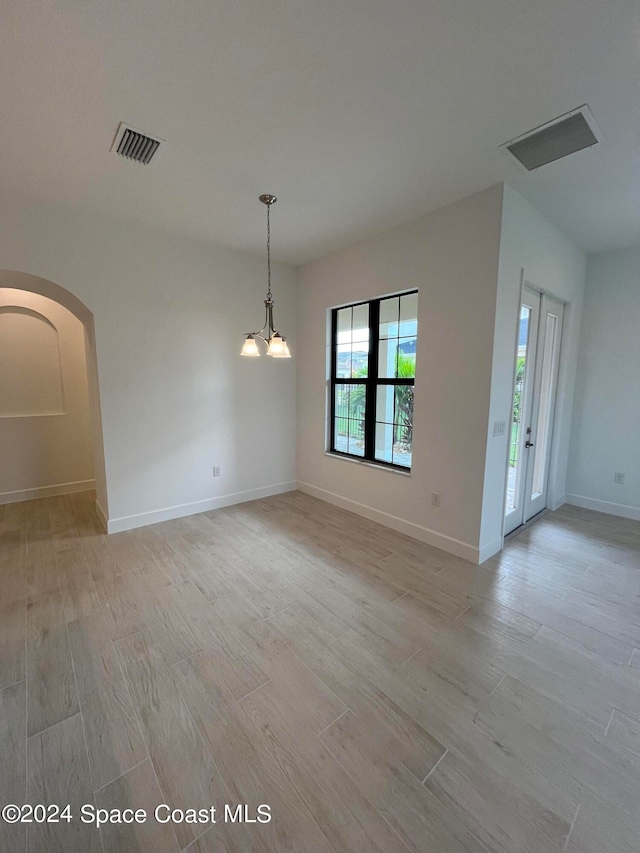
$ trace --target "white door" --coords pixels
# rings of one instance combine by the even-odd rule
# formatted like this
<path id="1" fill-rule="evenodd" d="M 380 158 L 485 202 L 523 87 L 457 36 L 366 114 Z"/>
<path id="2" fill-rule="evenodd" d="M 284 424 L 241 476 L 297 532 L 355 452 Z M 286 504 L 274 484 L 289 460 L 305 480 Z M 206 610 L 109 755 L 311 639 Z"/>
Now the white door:
<path id="1" fill-rule="evenodd" d="M 521 306 L 511 438 L 505 508 L 505 535 L 532 518 L 546 507 L 548 480 L 564 305 L 550 296 L 525 287 Z"/>

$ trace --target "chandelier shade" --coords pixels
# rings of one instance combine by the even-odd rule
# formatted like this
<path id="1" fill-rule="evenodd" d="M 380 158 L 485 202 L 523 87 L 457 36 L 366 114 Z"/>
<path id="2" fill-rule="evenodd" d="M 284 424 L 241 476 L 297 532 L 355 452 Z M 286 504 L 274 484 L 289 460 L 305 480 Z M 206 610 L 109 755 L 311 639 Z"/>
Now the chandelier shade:
<path id="1" fill-rule="evenodd" d="M 259 357 L 260 355 L 255 339 L 250 333 L 246 338 L 242 350 L 241 355 L 251 357 Z"/>

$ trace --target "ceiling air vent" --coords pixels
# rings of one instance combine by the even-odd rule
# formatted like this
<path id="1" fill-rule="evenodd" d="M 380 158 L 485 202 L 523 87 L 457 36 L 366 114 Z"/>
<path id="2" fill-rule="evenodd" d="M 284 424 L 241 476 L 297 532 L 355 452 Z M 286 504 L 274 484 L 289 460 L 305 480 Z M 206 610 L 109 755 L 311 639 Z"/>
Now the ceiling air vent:
<path id="1" fill-rule="evenodd" d="M 601 135 L 588 106 L 584 105 L 505 144 L 500 147 L 505 149 L 529 171 L 533 170 L 596 144 L 600 141 Z"/>
<path id="2" fill-rule="evenodd" d="M 121 122 L 110 150 L 133 161 L 147 165 L 157 162 L 161 151 L 164 147 L 165 141 L 157 137 L 153 137 Z"/>

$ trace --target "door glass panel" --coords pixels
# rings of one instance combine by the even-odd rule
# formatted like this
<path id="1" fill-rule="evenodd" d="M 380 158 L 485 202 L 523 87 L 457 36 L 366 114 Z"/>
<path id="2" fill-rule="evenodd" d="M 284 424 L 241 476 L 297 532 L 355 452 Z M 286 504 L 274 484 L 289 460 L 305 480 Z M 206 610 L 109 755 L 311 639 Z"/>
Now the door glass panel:
<path id="1" fill-rule="evenodd" d="M 548 313 L 546 321 L 546 329 L 542 365 L 539 411 L 535 434 L 536 438 L 534 467 L 531 497 L 532 501 L 544 491 L 545 483 L 547 452 L 551 436 L 551 426 L 550 421 L 554 395 L 554 375 L 555 355 L 557 343 L 557 316 Z"/>
<path id="2" fill-rule="evenodd" d="M 529 345 L 531 316 L 531 309 L 523 304 L 521 311 L 519 328 L 514 395 L 511 427 L 506 509 L 507 516 L 518 507 L 518 499 L 520 479 L 523 475 L 520 455 L 520 451 L 524 396 L 524 388 L 527 359 L 527 350 Z"/>

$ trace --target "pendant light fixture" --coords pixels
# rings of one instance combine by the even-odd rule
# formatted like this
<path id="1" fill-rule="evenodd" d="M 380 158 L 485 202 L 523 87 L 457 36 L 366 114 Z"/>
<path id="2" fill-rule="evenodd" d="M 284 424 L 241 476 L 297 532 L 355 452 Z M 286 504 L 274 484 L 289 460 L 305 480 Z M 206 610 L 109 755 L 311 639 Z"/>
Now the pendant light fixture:
<path id="1" fill-rule="evenodd" d="M 276 197 L 270 194 L 259 195 L 259 199 L 267 208 L 267 250 L 268 272 L 268 284 L 267 297 L 264 303 L 266 312 L 265 323 L 260 331 L 248 333 L 244 342 L 241 355 L 249 357 L 260 357 L 260 352 L 255 338 L 260 338 L 267 346 L 266 354 L 275 358 L 291 358 L 286 339 L 274 326 L 273 315 L 273 307 L 275 303 L 272 297 L 271 288 L 270 234 L 270 207 L 277 201 Z"/>

